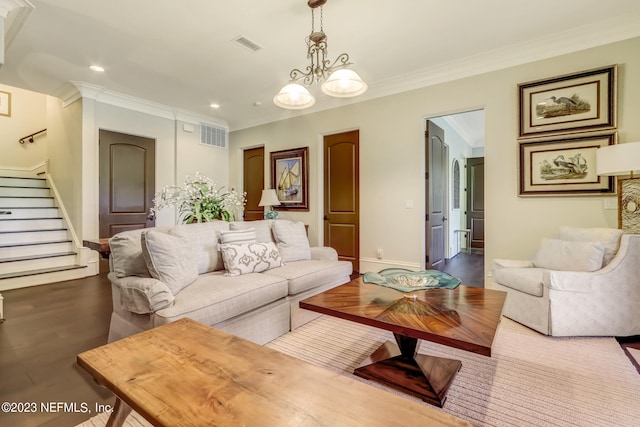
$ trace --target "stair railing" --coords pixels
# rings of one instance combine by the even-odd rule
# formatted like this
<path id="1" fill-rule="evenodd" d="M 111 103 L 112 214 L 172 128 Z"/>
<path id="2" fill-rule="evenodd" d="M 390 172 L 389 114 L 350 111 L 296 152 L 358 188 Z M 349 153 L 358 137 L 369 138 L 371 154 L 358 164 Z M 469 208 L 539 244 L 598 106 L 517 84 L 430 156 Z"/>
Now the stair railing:
<path id="1" fill-rule="evenodd" d="M 19 139 L 19 143 L 22 144 L 24 144 L 27 140 L 29 143 L 33 143 L 34 141 L 34 136 L 47 131 L 47 129 L 46 128 L 26 136 Z"/>

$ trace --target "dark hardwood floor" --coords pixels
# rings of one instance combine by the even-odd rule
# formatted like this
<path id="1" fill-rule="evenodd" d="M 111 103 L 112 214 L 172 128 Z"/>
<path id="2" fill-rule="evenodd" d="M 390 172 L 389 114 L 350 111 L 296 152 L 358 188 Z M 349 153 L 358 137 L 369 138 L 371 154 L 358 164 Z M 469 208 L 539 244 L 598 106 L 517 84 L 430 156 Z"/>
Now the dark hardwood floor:
<path id="1" fill-rule="evenodd" d="M 95 404 L 113 405 L 115 400 L 110 392 L 98 386 L 89 375 L 76 364 L 76 356 L 80 352 L 106 344 L 111 311 L 111 286 L 104 272 L 97 276 L 47 285 L 3 291 L 5 320 L 0 326 L 0 402 L 12 402 L 20 413 L 9 413 L 0 410 L 0 426 L 24 427 L 43 426 L 74 426 L 95 415 Z M 35 412 L 28 413 L 24 411 L 24 405 Z"/>
<path id="2" fill-rule="evenodd" d="M 89 375 L 76 364 L 77 353 L 106 344 L 111 310 L 111 297 L 110 284 L 106 277 L 106 265 L 102 264 L 100 275 L 89 278 L 3 292 L 6 322 L 0 324 L 0 402 L 11 402 L 17 405 L 35 403 L 37 411 L 30 413 L 6 413 L 0 410 L 0 426 L 25 427 L 45 426 L 50 427 L 73 427 L 96 414 L 96 405 L 114 405 L 114 399 L 110 392 L 98 386 Z M 482 287 L 484 274 L 483 254 L 479 252 L 463 253 L 446 262 L 445 271 L 460 278 L 465 285 Z M 623 348 L 640 348 L 640 337 L 619 339 Z"/>
<path id="3" fill-rule="evenodd" d="M 482 249 L 472 249 L 470 253 L 465 252 L 461 252 L 452 258 L 445 261 L 445 265 L 443 271 L 451 275 L 460 279 L 462 284 L 466 286 L 477 287 L 484 287 L 484 253 Z"/>

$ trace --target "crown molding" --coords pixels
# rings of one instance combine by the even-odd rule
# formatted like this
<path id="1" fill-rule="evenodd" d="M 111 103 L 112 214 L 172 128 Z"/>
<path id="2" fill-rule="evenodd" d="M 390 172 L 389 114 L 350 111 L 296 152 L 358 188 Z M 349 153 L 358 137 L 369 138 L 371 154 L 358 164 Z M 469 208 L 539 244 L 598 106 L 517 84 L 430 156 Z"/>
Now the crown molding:
<path id="1" fill-rule="evenodd" d="M 90 99 L 102 103 L 171 120 L 193 123 L 203 123 L 224 128 L 228 130 L 228 124 L 226 121 L 183 110 L 177 109 L 161 104 L 106 89 L 100 86 L 80 81 L 70 81 L 71 85 L 65 93 L 61 94 L 63 101 L 63 107 L 67 106 L 81 98 Z"/>

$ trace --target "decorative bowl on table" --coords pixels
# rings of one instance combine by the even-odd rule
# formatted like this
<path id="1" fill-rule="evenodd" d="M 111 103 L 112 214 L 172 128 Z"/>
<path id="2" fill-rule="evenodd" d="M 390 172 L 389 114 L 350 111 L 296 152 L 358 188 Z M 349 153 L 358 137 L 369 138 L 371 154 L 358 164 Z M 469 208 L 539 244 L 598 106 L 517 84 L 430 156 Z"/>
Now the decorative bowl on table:
<path id="1" fill-rule="evenodd" d="M 390 268 L 376 272 L 368 272 L 364 274 L 363 279 L 364 283 L 372 283 L 394 289 L 409 294 L 406 296 L 415 297 L 414 291 L 433 289 L 454 289 L 460 284 L 460 280 L 448 274 L 435 270 L 412 271 L 412 270 L 397 268 Z"/>

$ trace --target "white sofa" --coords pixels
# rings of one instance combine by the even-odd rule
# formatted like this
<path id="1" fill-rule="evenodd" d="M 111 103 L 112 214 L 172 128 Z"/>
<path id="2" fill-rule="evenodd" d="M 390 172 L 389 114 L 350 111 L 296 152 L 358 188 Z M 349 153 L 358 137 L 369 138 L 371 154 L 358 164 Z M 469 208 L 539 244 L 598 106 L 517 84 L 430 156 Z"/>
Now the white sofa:
<path id="1" fill-rule="evenodd" d="M 108 277 L 112 284 L 113 308 L 109 334 L 109 342 L 185 317 L 198 321 L 260 344 L 264 344 L 314 318 L 317 314 L 298 308 L 298 301 L 349 281 L 352 270 L 351 262 L 339 261 L 335 250 L 327 247 L 309 247 L 304 224 L 283 220 L 263 220 L 259 221 L 229 223 L 224 221 L 127 231 L 117 234 L 110 239 L 110 270 Z M 223 257 L 230 260 L 226 270 Z M 233 242 L 221 244 L 221 239 Z"/>
<path id="2" fill-rule="evenodd" d="M 494 288 L 508 292 L 503 315 L 546 335 L 559 336 L 630 336 L 640 334 L 640 235 L 628 235 L 617 229 L 562 227 L 556 239 L 543 239 L 535 259 L 530 261 L 497 259 L 493 260 L 493 280 Z"/>

